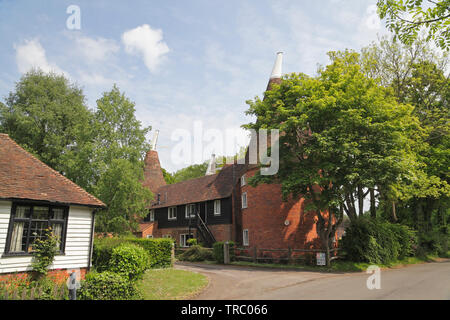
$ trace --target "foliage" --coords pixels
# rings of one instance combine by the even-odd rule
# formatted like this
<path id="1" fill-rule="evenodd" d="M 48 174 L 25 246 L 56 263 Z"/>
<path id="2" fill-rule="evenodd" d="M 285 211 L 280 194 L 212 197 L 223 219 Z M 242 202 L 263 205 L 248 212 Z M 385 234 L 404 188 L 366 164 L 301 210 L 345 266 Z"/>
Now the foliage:
<path id="1" fill-rule="evenodd" d="M 214 260 L 218 262 L 219 263 L 224 263 L 224 251 L 223 246 L 224 248 L 224 242 L 215 242 L 213 245 L 213 254 Z M 235 259 L 235 250 L 233 250 L 235 243 L 232 241 L 228 241 L 230 250 L 229 249 L 230 257 L 230 261 L 234 261 Z"/>
<path id="2" fill-rule="evenodd" d="M 110 271 L 114 272 L 119 273 L 129 278 L 130 280 L 135 281 L 142 278 L 145 271 L 149 266 L 149 258 L 146 250 L 139 246 L 133 244 L 125 243 L 112 249 L 111 258 L 109 262 Z"/>
<path id="3" fill-rule="evenodd" d="M 443 49 L 448 49 L 450 45 L 450 0 L 444 0 L 428 1 L 425 5 L 423 0 L 377 0 L 378 12 L 381 19 L 386 18 L 386 24 L 388 29 L 405 44 L 411 44 L 418 36 L 419 31 L 424 27 L 427 29 L 427 41 L 433 39 L 436 45 Z"/>
<path id="4" fill-rule="evenodd" d="M 77 297 L 81 300 L 136 300 L 141 298 L 141 297 L 133 282 L 129 281 L 126 277 L 120 274 L 106 271 L 101 273 L 91 272 L 87 274 L 85 279 L 81 283 L 81 287 L 77 292 Z"/>
<path id="5" fill-rule="evenodd" d="M 172 174 L 163 168 L 161 168 L 165 182 L 167 183 L 165 184 L 174 184 L 175 182 L 175 180 Z"/>
<path id="6" fill-rule="evenodd" d="M 185 168 L 183 168 L 177 171 L 172 174 L 173 179 L 173 183 L 176 183 L 196 178 L 204 176 L 206 172 L 208 166 L 208 162 L 203 162 L 205 163 L 191 165 Z"/>
<path id="7" fill-rule="evenodd" d="M 55 255 L 59 252 L 59 241 L 57 237 L 53 235 L 50 227 L 44 230 L 44 234 L 43 238 L 36 238 L 33 244 L 33 248 L 32 255 L 33 255 L 32 270 L 40 276 L 46 275 L 49 267 L 53 263 Z"/>
<path id="8" fill-rule="evenodd" d="M 213 253 L 210 249 L 205 248 L 199 245 L 192 245 L 192 246 L 184 251 L 178 256 L 178 260 L 183 261 L 197 262 L 198 261 L 210 261 L 214 260 Z"/>
<path id="9" fill-rule="evenodd" d="M 198 245 L 198 240 L 196 238 L 192 238 L 187 240 L 187 245 L 191 246 L 194 245 Z"/>
<path id="10" fill-rule="evenodd" d="M 410 256 L 414 255 L 417 244 L 417 237 L 415 232 L 406 226 L 391 223 L 378 219 L 372 219 L 364 217 L 353 222 L 347 230 L 341 244 L 346 255 L 346 259 L 355 262 L 382 263 L 387 263 Z"/>
<path id="11" fill-rule="evenodd" d="M 102 239 L 95 239 L 94 244 L 92 262 L 95 269 L 99 272 L 110 270 L 110 262 L 112 254 L 114 248 L 124 243 L 131 243 L 139 246 L 146 250 L 148 257 L 148 266 L 151 268 L 164 268 L 172 266 L 172 258 L 171 256 L 172 252 L 173 240 L 165 238 L 159 239 L 122 238 L 106 238 Z"/>
<path id="12" fill-rule="evenodd" d="M 148 207 L 153 196 L 149 189 L 143 186 L 141 182 L 143 178 L 143 170 L 141 166 L 132 164 L 129 160 L 123 159 L 113 159 L 108 169 L 100 178 L 94 189 L 95 194 L 104 202 L 108 205 L 107 209 L 101 210 L 96 216 L 96 231 L 100 232 L 105 231 L 113 232 L 123 234 L 130 230 L 136 230 L 138 226 L 138 219 L 145 217 L 148 213 Z"/>
<path id="13" fill-rule="evenodd" d="M 87 108 L 82 90 L 67 80 L 64 76 L 51 73 L 45 73 L 39 70 L 32 70 L 21 77 L 20 81 L 16 83 L 15 90 L 10 93 L 4 104 L 0 104 L 0 131 L 6 133 L 20 145 L 48 165 L 81 186 L 86 188 L 92 183 L 91 178 L 93 172 L 89 169 L 89 158 L 92 151 L 89 144 L 92 132 L 93 120 L 91 111 Z"/>
<path id="14" fill-rule="evenodd" d="M 145 239 L 141 238 L 131 238 L 126 240 L 138 245 L 144 248 L 147 252 L 149 256 L 149 264 L 151 268 L 163 268 L 172 267 L 173 264 L 172 257 L 173 240 L 168 238 Z"/>

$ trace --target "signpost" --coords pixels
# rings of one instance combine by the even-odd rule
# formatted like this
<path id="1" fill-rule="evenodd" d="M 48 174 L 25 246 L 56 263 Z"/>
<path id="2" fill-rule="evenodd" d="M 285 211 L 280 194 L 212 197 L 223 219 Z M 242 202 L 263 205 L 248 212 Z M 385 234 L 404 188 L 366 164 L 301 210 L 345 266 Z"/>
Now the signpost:
<path id="1" fill-rule="evenodd" d="M 316 253 L 316 257 L 317 265 L 320 266 L 325 266 L 326 264 L 326 254 L 321 252 L 322 253 Z"/>

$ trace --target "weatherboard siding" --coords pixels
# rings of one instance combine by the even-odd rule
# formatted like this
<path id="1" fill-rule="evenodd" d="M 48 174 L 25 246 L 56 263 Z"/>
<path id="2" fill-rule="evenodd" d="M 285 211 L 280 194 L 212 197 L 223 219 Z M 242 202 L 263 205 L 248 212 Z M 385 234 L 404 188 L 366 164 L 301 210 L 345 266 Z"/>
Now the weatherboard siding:
<path id="1" fill-rule="evenodd" d="M 92 217 L 92 213 L 93 209 L 85 207 L 71 206 L 69 212 L 66 237 L 65 254 L 56 256 L 53 264 L 49 269 L 65 269 L 84 268 L 89 267 L 89 258 Z M 31 271 L 31 256 L 24 256 L 20 257 L 4 257 L 0 258 L 0 273 L 7 273 L 27 271 Z M 11 202 L 0 202 L 0 253 L 5 252 L 6 239 L 10 217 L 11 206 Z"/>

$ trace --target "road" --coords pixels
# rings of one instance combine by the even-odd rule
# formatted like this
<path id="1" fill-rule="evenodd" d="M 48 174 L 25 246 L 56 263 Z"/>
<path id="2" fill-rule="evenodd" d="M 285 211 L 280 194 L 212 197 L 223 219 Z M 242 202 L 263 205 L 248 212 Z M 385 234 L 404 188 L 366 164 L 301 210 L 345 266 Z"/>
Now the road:
<path id="1" fill-rule="evenodd" d="M 231 265 L 210 265 L 190 263 L 177 263 L 176 268 L 198 272 L 208 276 L 210 280 L 209 286 L 199 295 L 194 298 L 200 300 L 309 300 L 345 300 L 386 299 L 390 300 L 405 299 L 421 299 L 450 300 L 450 259 L 445 261 L 413 265 L 395 269 L 382 269 L 380 275 L 381 288 L 369 290 L 366 285 L 369 274 L 363 272 L 359 273 L 330 273 L 312 272 L 297 270 L 273 269 L 235 266 Z"/>

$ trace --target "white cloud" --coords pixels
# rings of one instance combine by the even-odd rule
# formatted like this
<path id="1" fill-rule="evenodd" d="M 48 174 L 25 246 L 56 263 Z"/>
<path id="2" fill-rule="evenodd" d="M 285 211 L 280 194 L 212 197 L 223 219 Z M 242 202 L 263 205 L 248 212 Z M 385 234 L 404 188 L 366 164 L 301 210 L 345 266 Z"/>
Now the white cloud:
<path id="1" fill-rule="evenodd" d="M 51 63 L 47 60 L 46 53 L 45 49 L 43 48 L 38 39 L 32 39 L 30 40 L 25 40 L 24 43 L 18 45 L 14 44 L 14 48 L 16 51 L 16 62 L 19 72 L 23 73 L 27 72 L 32 68 L 39 68 L 46 72 L 52 72 L 68 75 L 55 64 Z"/>
<path id="2" fill-rule="evenodd" d="M 119 50 L 119 47 L 115 41 L 113 40 L 102 38 L 100 37 L 96 39 L 80 36 L 75 39 L 79 51 L 82 56 L 86 58 L 90 62 L 95 62 L 102 61 L 108 58 Z"/>
<path id="3" fill-rule="evenodd" d="M 125 45 L 125 51 L 130 54 L 141 55 L 145 64 L 150 71 L 154 72 L 166 54 L 170 51 L 168 46 L 163 40 L 163 34 L 161 29 L 152 29 L 149 25 L 145 24 L 143 25 L 127 31 L 122 34 L 122 40 Z"/>

